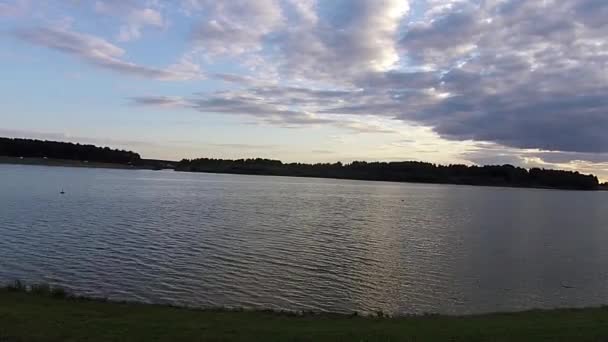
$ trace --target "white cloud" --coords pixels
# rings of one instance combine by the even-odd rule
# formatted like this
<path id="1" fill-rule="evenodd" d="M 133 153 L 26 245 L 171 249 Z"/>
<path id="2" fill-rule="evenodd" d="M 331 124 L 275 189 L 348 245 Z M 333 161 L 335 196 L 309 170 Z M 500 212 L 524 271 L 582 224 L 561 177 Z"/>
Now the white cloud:
<path id="1" fill-rule="evenodd" d="M 97 13 L 114 16 L 120 19 L 123 23 L 119 28 L 117 39 L 120 42 L 126 42 L 136 40 L 141 38 L 143 29 L 147 27 L 160 28 L 167 28 L 168 22 L 157 8 L 146 7 L 149 5 L 153 5 L 153 3 L 142 3 L 131 0 L 96 0 L 94 8 Z"/>
<path id="2" fill-rule="evenodd" d="M 398 27 L 409 11 L 408 1 L 398 0 L 357 0 L 355 1 L 338 1 L 317 3 L 292 1 L 292 16 L 289 27 L 279 33 L 271 43 L 278 52 L 277 58 L 282 74 L 286 77 L 301 79 L 313 78 L 328 81 L 350 80 L 357 73 L 371 71 L 386 71 L 395 67 L 400 59 L 397 49 Z M 317 15 L 312 15 L 313 11 L 317 11 Z"/>
<path id="3" fill-rule="evenodd" d="M 122 59 L 125 53 L 123 49 L 99 37 L 63 29 L 51 28 L 38 28 L 36 29 L 27 29 L 15 31 L 15 35 L 19 38 L 30 43 L 42 46 L 66 53 L 77 57 L 88 63 L 113 71 L 125 74 L 168 81 L 196 79 L 203 77 L 196 66 L 185 61 L 182 61 L 165 69 L 161 69 L 139 65 Z"/>
<path id="4" fill-rule="evenodd" d="M 0 17 L 4 16 L 9 17 L 19 16 L 25 14 L 30 6 L 30 0 L 0 0 Z"/>
<path id="5" fill-rule="evenodd" d="M 254 1 L 242 0 L 221 1 L 209 0 L 189 1 L 189 7 L 202 17 L 192 32 L 192 38 L 200 49 L 206 54 L 211 56 L 226 55 L 235 55 L 262 50 L 264 37 L 274 31 L 284 24 L 282 11 L 278 0 L 258 0 Z"/>
<path id="6" fill-rule="evenodd" d="M 310 0 L 284 0 L 236 1 L 222 2 L 207 0 L 190 0 L 185 3 L 191 16 L 201 16 L 193 31 L 192 37 L 199 51 L 211 58 L 223 58 L 227 56 L 240 56 L 249 67 L 253 66 L 267 74 L 275 72 L 282 78 L 299 79 L 347 79 L 361 71 L 384 71 L 394 68 L 400 60 L 397 40 L 400 26 L 409 11 L 408 0 L 368 0 L 321 2 Z"/>

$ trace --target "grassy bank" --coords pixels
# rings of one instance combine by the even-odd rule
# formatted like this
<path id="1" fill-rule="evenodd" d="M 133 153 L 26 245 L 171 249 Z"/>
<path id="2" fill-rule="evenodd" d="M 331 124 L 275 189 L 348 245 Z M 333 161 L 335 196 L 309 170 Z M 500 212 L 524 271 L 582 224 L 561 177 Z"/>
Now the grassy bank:
<path id="1" fill-rule="evenodd" d="M 260 312 L 208 310 L 195 310 L 163 306 L 127 303 L 118 303 L 70 298 L 63 292 L 43 287 L 30 291 L 0 289 L 0 341 L 225 341 L 461 341 L 599 341 L 608 339 L 608 308 L 541 311 L 461 317 L 430 316 L 399 318 L 369 318 L 339 315 L 306 315 L 300 316 L 269 312 Z"/>

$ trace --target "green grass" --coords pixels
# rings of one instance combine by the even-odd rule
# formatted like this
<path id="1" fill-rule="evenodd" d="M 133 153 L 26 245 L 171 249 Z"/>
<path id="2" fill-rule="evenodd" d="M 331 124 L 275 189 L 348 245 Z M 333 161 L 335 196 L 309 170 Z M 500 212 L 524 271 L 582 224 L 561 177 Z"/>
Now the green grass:
<path id="1" fill-rule="evenodd" d="M 163 306 L 128 303 L 117 303 L 74 298 L 56 293 L 54 289 L 45 287 L 35 291 L 33 287 L 22 285 L 22 289 L 8 288 L 0 290 L 0 342 L 27 341 L 604 341 L 608 340 L 608 308 L 600 308 L 569 310 L 535 311 L 460 317 L 430 316 L 399 318 L 367 318 L 355 316 L 331 315 L 306 315 L 300 316 L 269 312 L 206 310 L 196 310 Z"/>

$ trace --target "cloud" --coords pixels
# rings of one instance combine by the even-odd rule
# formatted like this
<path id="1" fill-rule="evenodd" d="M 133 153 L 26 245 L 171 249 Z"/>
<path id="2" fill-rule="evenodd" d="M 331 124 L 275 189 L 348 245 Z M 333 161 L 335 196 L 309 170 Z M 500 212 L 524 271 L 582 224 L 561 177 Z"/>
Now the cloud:
<path id="1" fill-rule="evenodd" d="M 363 121 L 351 121 L 346 120 L 342 121 L 338 121 L 342 127 L 352 130 L 356 132 L 365 133 L 383 133 L 390 134 L 399 133 L 397 130 Z"/>
<path id="2" fill-rule="evenodd" d="M 479 165 L 499 165 L 508 164 L 515 165 L 527 168 L 534 168 L 562 169 L 576 171 L 588 174 L 596 174 L 602 182 L 608 180 L 608 156 L 592 154 L 586 155 L 577 155 L 572 153 L 554 152 L 523 151 L 514 149 L 508 149 L 498 146 L 490 146 L 486 148 L 481 148 L 463 153 L 462 157 L 466 160 Z"/>
<path id="3" fill-rule="evenodd" d="M 179 62 L 164 69 L 148 67 L 125 61 L 122 57 L 126 54 L 123 49 L 101 38 L 91 35 L 76 32 L 65 29 L 51 28 L 20 29 L 14 32 L 15 36 L 24 41 L 59 51 L 77 57 L 86 62 L 102 68 L 123 74 L 169 81 L 182 80 L 188 80 L 202 77 L 198 66 L 185 60 Z"/>
<path id="4" fill-rule="evenodd" d="M 272 75 L 264 86 L 253 81 L 266 78 L 259 74 L 214 76 L 234 85 L 233 91 L 189 98 L 190 105 L 201 111 L 254 116 L 265 122 L 289 127 L 341 123 L 342 127 L 372 131 L 369 124 L 363 129 L 358 123 L 376 117 L 430 127 L 445 140 L 490 142 L 511 148 L 578 153 L 608 153 L 608 73 L 608 40 L 607 2 L 599 0 L 554 0 L 534 1 L 512 0 L 422 0 L 415 15 L 410 15 L 409 2 L 400 0 L 364 0 L 320 2 L 308 0 L 214 2 L 205 0 L 190 0 L 183 2 L 197 22 L 192 37 L 196 45 L 211 59 L 240 56 L 243 66 L 265 71 Z"/>
<path id="5" fill-rule="evenodd" d="M 124 29 L 124 40 L 137 38 L 145 28 L 161 28 L 186 17 L 191 25 L 187 29 L 190 46 L 177 63 L 167 68 L 146 67 L 127 61 L 125 51 L 101 38 L 63 29 L 20 29 L 16 35 L 26 41 L 70 54 L 96 66 L 126 74 L 161 80 L 199 79 L 202 73 L 196 58 L 203 56 L 209 78 L 221 81 L 219 86 L 202 93 L 171 97 L 161 93 L 130 99 L 140 105 L 189 108 L 205 113 L 240 116 L 256 122 L 290 128 L 325 126 L 340 127 L 354 132 L 391 133 L 397 131 L 385 122 L 431 127 L 441 138 L 461 142 L 488 142 L 501 147 L 505 160 L 538 159 L 557 162 L 601 162 L 608 151 L 608 41 L 608 2 L 601 0 L 421 0 L 414 2 L 399 0 L 273 0 L 245 1 L 181 0 L 179 11 L 165 10 L 172 5 L 157 1 L 100 1 L 99 11 L 119 16 Z M 168 17 L 168 13 L 184 15 L 180 18 Z"/>
<path id="6" fill-rule="evenodd" d="M 148 106 L 169 107 L 186 106 L 187 102 L 183 98 L 176 96 L 144 96 L 142 97 L 134 97 L 130 98 L 131 102 L 140 105 Z"/>
<path id="7" fill-rule="evenodd" d="M 160 146 L 158 143 L 145 141 L 125 139 L 90 137 L 75 136 L 64 132 L 47 132 L 24 130 L 0 129 L 0 136 L 3 137 L 33 139 L 69 142 L 85 144 L 95 144 L 99 146 L 112 146 L 116 148 L 128 148 L 141 147 Z"/>
<path id="8" fill-rule="evenodd" d="M 397 41 L 400 24 L 409 11 L 409 2 L 402 0 L 345 0 L 322 2 L 310 0 L 269 0 L 251 1 L 239 0 L 224 2 L 205 0 L 189 0 L 183 2 L 189 14 L 199 16 L 198 23 L 193 29 L 192 38 L 200 52 L 208 58 L 239 56 L 249 68 L 260 69 L 266 76 L 276 73 L 280 78 L 323 79 L 348 79 L 361 71 L 385 71 L 396 65 L 400 60 Z"/>
<path id="9" fill-rule="evenodd" d="M 491 143 L 477 143 L 472 146 L 466 151 L 459 155 L 465 160 L 478 165 L 497 165 L 510 164 L 530 168 L 534 167 L 545 168 L 575 170 L 585 173 L 591 173 L 595 174 L 604 180 L 608 179 L 608 153 L 583 153 L 552 151 L 542 151 L 531 149 L 525 150 L 514 148 L 507 148 L 503 146 Z"/>
<path id="10" fill-rule="evenodd" d="M 595 1 L 533 1 L 506 0 L 483 2 L 479 5 L 462 1 L 457 5 L 440 10 L 430 9 L 431 15 L 423 23 L 410 23 L 400 44 L 417 64 L 432 65 L 442 79 L 434 86 L 438 91 L 451 95 L 416 107 L 416 111 L 404 110 L 397 117 L 404 119 L 412 119 L 431 126 L 443 137 L 451 139 L 489 141 L 512 147 L 575 152 L 608 152 L 608 135 L 601 133 L 608 129 L 608 102 L 604 95 L 608 89 L 608 74 L 602 72 L 608 65 L 608 56 L 605 52 L 608 26 L 594 19 L 595 15 L 608 10 L 608 3 Z M 595 11 L 588 11 L 590 5 Z"/>
<path id="11" fill-rule="evenodd" d="M 287 76 L 301 78 L 314 78 L 324 80 L 348 80 L 359 72 L 374 71 L 386 71 L 395 66 L 400 60 L 396 40 L 400 23 L 409 11 L 408 1 L 398 0 L 357 0 L 349 1 L 343 0 L 327 2 L 299 1 L 295 0 L 287 2 L 291 11 L 290 26 L 275 36 L 271 42 L 278 54 L 277 58 L 281 72 Z"/>
<path id="12" fill-rule="evenodd" d="M 169 24 L 158 9 L 149 7 L 137 1 L 129 0 L 99 0 L 95 2 L 94 8 L 97 13 L 113 16 L 118 18 L 124 23 L 120 26 L 117 38 L 118 42 L 126 42 L 139 39 L 142 35 L 142 29 L 147 27 L 160 28 L 165 28 Z"/>
<path id="13" fill-rule="evenodd" d="M 221 80 L 225 82 L 237 84 L 242 85 L 248 85 L 256 83 L 260 83 L 259 81 L 254 78 L 250 76 L 234 74 L 230 73 L 215 73 L 210 75 L 210 77 Z"/>
<path id="14" fill-rule="evenodd" d="M 330 125 L 358 133 L 396 133 L 397 131 L 384 125 L 359 118 L 347 117 L 340 115 L 316 114 L 312 110 L 331 101 L 342 101 L 341 97 L 351 97 L 352 92 L 344 90 L 323 90 L 295 87 L 285 87 L 272 86 L 266 87 L 250 88 L 242 90 L 218 91 L 211 93 L 199 93 L 187 98 L 167 96 L 143 96 L 130 98 L 133 104 L 138 105 L 158 107 L 167 107 L 178 106 L 195 110 L 204 113 L 210 113 L 252 117 L 256 122 L 288 128 L 298 128 L 325 125 Z M 291 109 L 297 106 L 297 110 Z"/>
<path id="15" fill-rule="evenodd" d="M 541 151 L 543 152 L 532 153 L 533 156 L 541 159 L 546 162 L 551 163 L 560 164 L 574 162 L 583 162 L 597 164 L 604 164 L 608 163 L 608 153 L 579 153 L 563 152 L 559 152 Z"/>
<path id="16" fill-rule="evenodd" d="M 50 140 L 62 140 L 68 137 L 65 133 L 47 132 L 30 131 L 26 130 L 20 130 L 8 129 L 0 128 L 0 136 L 4 137 L 19 138 L 47 139 Z"/>
<path id="17" fill-rule="evenodd" d="M 217 143 L 215 144 L 211 144 L 212 146 L 226 148 L 242 150 L 244 149 L 247 150 L 264 150 L 275 149 L 281 146 L 277 145 L 271 144 L 253 144 L 231 143 Z"/>
<path id="18" fill-rule="evenodd" d="M 28 9 L 30 5 L 30 0 L 0 0 L 0 17 L 13 17 L 23 15 Z"/>
<path id="19" fill-rule="evenodd" d="M 225 55 L 237 55 L 247 52 L 262 50 L 262 42 L 265 37 L 283 24 L 283 16 L 279 1 L 275 0 L 258 0 L 254 1 L 240 0 L 224 1 L 202 0 L 186 2 L 191 10 L 202 16 L 192 33 L 192 40 L 196 42 L 202 51 L 210 56 Z"/>

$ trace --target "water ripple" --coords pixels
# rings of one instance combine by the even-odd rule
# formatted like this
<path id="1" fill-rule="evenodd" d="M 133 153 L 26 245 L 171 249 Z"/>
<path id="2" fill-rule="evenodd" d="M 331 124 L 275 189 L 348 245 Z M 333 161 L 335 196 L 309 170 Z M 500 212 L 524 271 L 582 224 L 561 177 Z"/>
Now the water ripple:
<path id="1" fill-rule="evenodd" d="M 246 176 L 193 174 L 164 172 L 82 169 L 0 165 L 0 280 L 46 281 L 84 295 L 201 307 L 216 306 L 352 312 L 372 312 L 379 310 L 395 314 L 433 312 L 460 314 L 539 307 L 603 305 L 608 297 L 608 252 L 603 243 L 608 237 L 608 193 L 540 191 L 452 186 Z M 562 283 L 578 284 L 576 289 L 564 289 Z M 64 196 L 57 195 L 60 188 L 67 190 Z M 561 210 L 566 202 L 571 210 Z"/>

